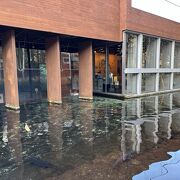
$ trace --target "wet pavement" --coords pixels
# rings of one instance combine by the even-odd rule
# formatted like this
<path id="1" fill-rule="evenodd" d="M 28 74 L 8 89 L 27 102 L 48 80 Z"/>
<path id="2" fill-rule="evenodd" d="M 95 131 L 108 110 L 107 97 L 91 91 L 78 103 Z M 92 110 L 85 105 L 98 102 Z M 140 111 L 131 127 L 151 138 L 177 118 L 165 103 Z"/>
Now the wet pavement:
<path id="1" fill-rule="evenodd" d="M 0 180 L 39 180 L 43 179 L 66 180 L 94 180 L 109 179 L 116 180 L 120 179 L 124 180 L 131 179 L 134 175 L 146 170 L 151 163 L 167 159 L 169 159 L 166 152 L 180 150 L 180 93 L 157 96 L 135 99 L 124 101 L 101 98 L 95 98 L 93 102 L 79 101 L 77 97 L 65 98 L 62 105 L 49 105 L 46 103 L 41 103 L 22 105 L 19 113 L 5 109 L 3 105 L 0 108 Z"/>
<path id="2" fill-rule="evenodd" d="M 134 180 L 145 180 L 149 179 L 158 180 L 179 180 L 180 178 L 180 170 L 179 172 L 180 166 L 180 150 L 173 152 L 168 152 L 168 155 L 172 157 L 171 158 L 167 160 L 153 163 L 150 166 L 149 164 L 149 169 L 139 174 L 134 176 L 133 179 Z"/>

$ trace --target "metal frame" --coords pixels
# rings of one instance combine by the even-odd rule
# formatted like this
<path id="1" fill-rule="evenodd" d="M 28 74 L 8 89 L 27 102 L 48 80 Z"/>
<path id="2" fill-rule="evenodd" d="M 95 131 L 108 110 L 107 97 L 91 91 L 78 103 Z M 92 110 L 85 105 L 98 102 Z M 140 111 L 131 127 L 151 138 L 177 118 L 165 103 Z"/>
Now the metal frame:
<path id="1" fill-rule="evenodd" d="M 125 94 L 126 90 L 125 91 L 126 87 L 126 72 L 125 74 L 126 66 L 126 58 L 127 44 L 127 39 L 126 32 L 123 32 L 123 38 L 122 53 L 122 94 Z"/>
<path id="2" fill-rule="evenodd" d="M 178 41 L 166 39 L 167 38 L 162 38 L 155 36 L 152 36 L 141 33 L 139 33 L 131 31 L 124 31 L 123 34 L 123 44 L 122 55 L 123 53 L 122 60 L 122 94 L 126 95 L 130 95 L 126 93 L 126 74 L 137 74 L 137 94 L 131 94 L 134 95 L 145 95 L 150 93 L 150 92 L 145 93 L 147 92 L 142 93 L 141 88 L 142 90 L 142 75 L 143 73 L 148 74 L 146 73 L 152 74 L 156 74 L 156 78 L 155 91 L 152 92 L 152 93 L 159 92 L 159 84 L 160 80 L 159 77 L 160 73 L 169 73 L 171 74 L 170 81 L 170 88 L 168 91 L 170 90 L 173 91 L 178 89 L 174 89 L 173 85 L 174 83 L 174 73 L 180 73 L 180 68 L 176 68 L 175 69 L 174 64 L 175 44 L 179 42 Z M 154 37 L 157 39 L 156 56 L 156 67 L 154 68 L 142 68 L 142 57 L 143 41 L 143 37 L 146 36 L 154 38 Z M 137 64 L 137 68 L 126 68 L 127 45 L 127 34 L 128 34 L 131 33 L 137 35 L 138 35 L 138 53 Z M 172 42 L 171 55 L 171 67 L 169 68 L 160 68 L 160 53 L 161 43 L 161 39 L 163 40 L 167 40 L 171 42 Z M 165 93 L 168 90 L 164 90 Z"/>
<path id="3" fill-rule="evenodd" d="M 143 43 L 143 35 L 141 34 L 139 35 L 138 36 L 138 53 L 137 64 L 137 68 L 140 69 L 141 69 L 142 65 L 142 57 Z M 137 93 L 138 95 L 141 94 L 141 91 L 142 87 L 141 89 L 142 85 L 141 87 L 142 81 L 142 72 L 139 72 L 137 78 Z"/>

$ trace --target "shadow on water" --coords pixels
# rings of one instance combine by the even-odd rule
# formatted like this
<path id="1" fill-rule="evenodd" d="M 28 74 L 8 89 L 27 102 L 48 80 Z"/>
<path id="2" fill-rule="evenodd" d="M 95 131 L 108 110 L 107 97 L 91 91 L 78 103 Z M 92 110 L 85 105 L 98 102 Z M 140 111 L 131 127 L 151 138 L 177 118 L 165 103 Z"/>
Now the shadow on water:
<path id="1" fill-rule="evenodd" d="M 64 99 L 63 105 L 49 105 L 45 103 L 22 105 L 19 113 L 7 110 L 2 105 L 0 108 L 0 179 L 34 180 L 39 179 L 77 179 L 99 179 L 108 177 L 110 179 L 129 179 L 140 171 L 144 170 L 149 162 L 147 156 L 145 162 L 141 161 L 145 156 L 149 155 L 151 162 L 157 161 L 159 157 L 155 156 L 151 157 L 153 153 L 162 153 L 154 150 L 159 148 L 161 151 L 161 146 L 165 149 L 164 144 L 180 138 L 180 93 L 163 95 L 123 101 L 101 98 L 95 98 L 93 102 L 79 101 L 76 97 Z M 176 144 L 171 148 L 175 150 L 180 146 Z M 112 168 L 122 170 L 123 173 L 118 172 Z"/>

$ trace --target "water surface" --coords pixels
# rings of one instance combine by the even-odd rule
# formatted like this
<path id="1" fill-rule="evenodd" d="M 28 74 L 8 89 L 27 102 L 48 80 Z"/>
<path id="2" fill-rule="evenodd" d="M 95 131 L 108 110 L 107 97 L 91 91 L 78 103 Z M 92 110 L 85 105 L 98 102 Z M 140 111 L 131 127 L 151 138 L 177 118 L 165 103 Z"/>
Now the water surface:
<path id="1" fill-rule="evenodd" d="M 46 103 L 26 104 L 21 106 L 20 112 L 16 112 L 7 110 L 2 105 L 0 108 L 0 179 L 4 180 L 22 180 L 61 179 L 65 180 L 68 179 L 120 179 L 124 180 L 133 178 L 132 176 L 146 169 L 150 163 L 168 158 L 165 152 L 180 149 L 180 93 L 174 94 L 169 94 L 123 101 L 103 98 L 95 98 L 93 102 L 83 101 L 79 101 L 77 97 L 65 98 L 62 105 L 49 105 Z"/>

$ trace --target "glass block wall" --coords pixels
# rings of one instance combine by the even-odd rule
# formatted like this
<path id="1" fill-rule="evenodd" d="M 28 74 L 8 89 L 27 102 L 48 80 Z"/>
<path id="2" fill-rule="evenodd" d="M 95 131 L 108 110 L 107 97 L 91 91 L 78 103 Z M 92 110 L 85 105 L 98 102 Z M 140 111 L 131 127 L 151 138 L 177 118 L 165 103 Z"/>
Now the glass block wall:
<path id="1" fill-rule="evenodd" d="M 167 91 L 167 92 L 180 89 L 180 42 L 172 41 L 174 40 L 165 39 L 158 37 L 154 37 L 147 35 L 135 33 L 127 32 L 125 34 L 125 50 L 124 55 L 125 53 L 124 73 L 125 81 L 124 86 L 125 86 L 123 94 L 128 95 L 141 95 L 151 93 L 162 92 Z"/>

